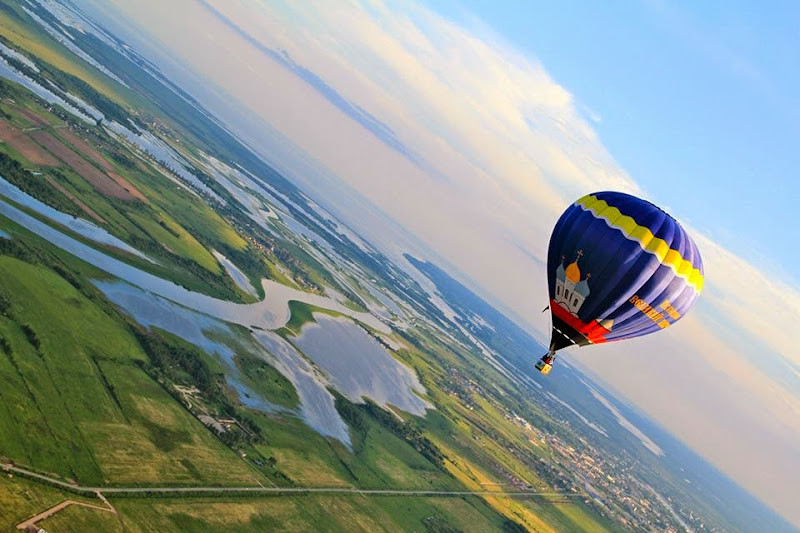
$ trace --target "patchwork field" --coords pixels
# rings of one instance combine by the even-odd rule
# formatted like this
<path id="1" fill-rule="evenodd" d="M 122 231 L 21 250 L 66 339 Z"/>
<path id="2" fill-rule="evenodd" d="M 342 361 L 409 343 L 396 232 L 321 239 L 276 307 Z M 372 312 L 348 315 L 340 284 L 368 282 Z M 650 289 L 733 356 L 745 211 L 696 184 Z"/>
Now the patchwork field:
<path id="1" fill-rule="evenodd" d="M 30 122 L 31 125 L 35 127 L 48 126 L 54 123 L 45 118 L 38 113 L 30 109 L 24 108 L 20 108 L 18 111 L 20 115 L 21 115 Z"/>
<path id="2" fill-rule="evenodd" d="M 45 175 L 44 178 L 51 186 L 60 192 L 69 199 L 85 213 L 95 221 L 101 224 L 107 224 L 106 220 L 99 215 L 78 198 L 71 192 L 54 180 L 51 176 Z"/>
<path id="3" fill-rule="evenodd" d="M 61 163 L 56 158 L 34 141 L 27 135 L 7 121 L 0 119 L 0 140 L 8 144 L 15 150 L 26 160 L 34 165 L 45 166 L 57 166 Z"/>
<path id="4" fill-rule="evenodd" d="M 46 131 L 33 131 L 30 135 L 34 140 L 89 182 L 104 195 L 126 201 L 134 200 L 134 196 L 117 183 L 87 161 L 77 153 L 68 147 L 50 133 Z"/>
<path id="5" fill-rule="evenodd" d="M 113 171 L 114 167 L 96 150 L 83 139 L 67 128 L 63 128 L 56 133 L 77 151 L 87 156 L 102 169 L 106 171 Z"/>

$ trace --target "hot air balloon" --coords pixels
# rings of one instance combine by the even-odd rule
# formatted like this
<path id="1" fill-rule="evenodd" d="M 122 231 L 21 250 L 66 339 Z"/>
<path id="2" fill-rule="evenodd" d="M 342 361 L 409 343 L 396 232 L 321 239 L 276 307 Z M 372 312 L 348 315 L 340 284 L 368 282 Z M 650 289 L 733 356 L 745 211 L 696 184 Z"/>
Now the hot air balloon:
<path id="1" fill-rule="evenodd" d="M 552 328 L 549 352 L 536 363 L 536 368 L 545 375 L 550 372 L 558 350 L 574 345 L 583 346 L 627 339 L 661 331 L 676 322 L 692 307 L 703 287 L 704 280 L 702 260 L 695 244 L 680 224 L 672 217 L 654 204 L 627 194 L 616 192 L 598 192 L 581 197 L 563 213 L 556 224 L 549 244 L 547 268 Z"/>

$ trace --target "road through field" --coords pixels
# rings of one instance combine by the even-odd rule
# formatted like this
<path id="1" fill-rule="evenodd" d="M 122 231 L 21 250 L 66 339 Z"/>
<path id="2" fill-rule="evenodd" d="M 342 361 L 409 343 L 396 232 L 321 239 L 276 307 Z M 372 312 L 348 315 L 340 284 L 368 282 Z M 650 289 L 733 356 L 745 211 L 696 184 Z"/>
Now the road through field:
<path id="1" fill-rule="evenodd" d="M 584 498 L 585 494 L 550 491 L 539 492 L 535 491 L 447 491 L 404 489 L 370 489 L 323 487 L 264 487 L 260 486 L 238 487 L 205 486 L 189 487 L 89 487 L 69 483 L 19 467 L 3 463 L 2 470 L 6 472 L 12 472 L 75 492 L 84 493 L 126 494 L 159 495 L 245 493 L 278 495 L 323 494 L 428 497 L 455 496 L 486 496 Z"/>

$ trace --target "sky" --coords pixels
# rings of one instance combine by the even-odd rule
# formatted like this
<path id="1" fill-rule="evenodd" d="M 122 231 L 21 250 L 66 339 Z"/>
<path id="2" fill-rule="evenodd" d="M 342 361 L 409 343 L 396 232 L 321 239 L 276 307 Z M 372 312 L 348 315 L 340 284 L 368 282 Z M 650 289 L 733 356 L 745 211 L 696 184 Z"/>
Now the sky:
<path id="1" fill-rule="evenodd" d="M 800 125 L 796 8 L 773 2 L 764 14 L 745 4 L 633 2 L 605 8 L 578 3 L 440 1 L 429 4 L 375 0 L 331 2 L 80 0 L 76 2 L 133 45 L 311 195 L 396 259 L 404 250 L 436 261 L 547 343 L 549 319 L 540 312 L 547 300 L 544 261 L 550 231 L 566 205 L 588 192 L 611 189 L 638 194 L 669 210 L 694 236 L 705 262 L 706 286 L 695 309 L 675 326 L 650 337 L 578 350 L 567 355 L 619 397 L 638 407 L 799 527 L 800 511 L 794 501 L 800 487 L 800 356 L 792 335 L 800 309 L 800 266 L 793 217 L 800 190 L 793 176 L 800 154 L 794 147 Z"/>
<path id="2" fill-rule="evenodd" d="M 672 3 L 657 1 L 614 3 L 505 1 L 500 3 L 477 0 L 456 1 L 440 0 L 435 3 L 439 11 L 484 34 L 497 36 L 539 59 L 554 78 L 574 95 L 579 111 L 589 120 L 619 164 L 649 192 L 671 208 L 677 217 L 696 224 L 719 241 L 751 259 L 781 269 L 796 282 L 800 281 L 800 248 L 786 244 L 785 233 L 774 228 L 798 228 L 792 207 L 800 200 L 800 181 L 793 178 L 800 163 L 800 155 L 795 148 L 800 129 L 800 35 L 797 21 L 800 8 L 793 2 L 773 2 L 768 9 L 751 2 L 694 2 Z"/>

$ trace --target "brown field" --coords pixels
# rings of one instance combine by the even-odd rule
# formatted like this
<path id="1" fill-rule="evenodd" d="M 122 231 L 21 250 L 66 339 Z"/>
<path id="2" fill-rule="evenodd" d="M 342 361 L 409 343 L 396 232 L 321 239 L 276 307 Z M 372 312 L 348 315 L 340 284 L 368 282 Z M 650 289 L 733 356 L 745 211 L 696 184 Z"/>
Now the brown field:
<path id="1" fill-rule="evenodd" d="M 30 122 L 35 126 L 45 126 L 49 125 L 49 122 L 38 114 L 33 111 L 32 110 L 20 107 L 21 108 L 17 108 L 17 111 Z"/>
<path id="2" fill-rule="evenodd" d="M 58 136 L 63 138 L 73 147 L 87 156 L 106 171 L 112 171 L 113 167 L 103 156 L 83 139 L 67 128 L 58 129 Z"/>
<path id="3" fill-rule="evenodd" d="M 75 171 L 103 195 L 128 201 L 134 200 L 134 196 L 117 183 L 80 156 L 47 131 L 30 132 L 31 137 Z"/>
<path id="4" fill-rule="evenodd" d="M 109 176 L 127 191 L 134 196 L 144 202 L 148 202 L 147 198 L 127 180 L 121 176 L 113 172 L 108 172 Z"/>
<path id="5" fill-rule="evenodd" d="M 54 158 L 51 154 L 44 150 L 21 131 L 13 126 L 8 122 L 4 120 L 0 120 L 0 140 L 8 143 L 32 164 L 44 166 L 55 166 L 59 165 L 59 161 Z"/>

